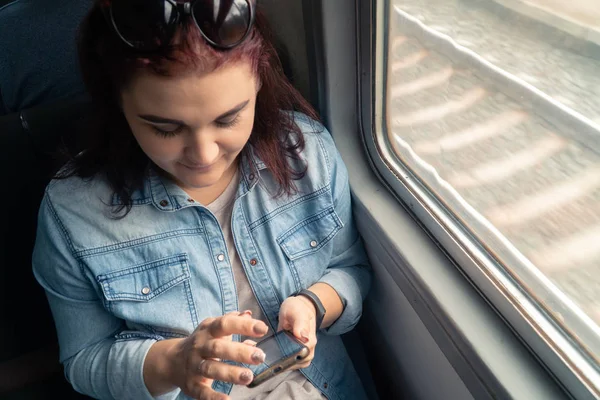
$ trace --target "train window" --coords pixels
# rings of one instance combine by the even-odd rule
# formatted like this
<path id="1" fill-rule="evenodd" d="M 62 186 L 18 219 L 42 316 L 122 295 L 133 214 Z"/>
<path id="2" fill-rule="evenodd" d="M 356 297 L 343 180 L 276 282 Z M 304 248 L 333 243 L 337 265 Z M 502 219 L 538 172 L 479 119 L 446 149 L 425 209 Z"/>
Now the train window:
<path id="1" fill-rule="evenodd" d="M 507 321 L 553 371 L 569 371 L 583 387 L 599 396 L 600 390 L 600 75 L 600 3 L 590 0 L 557 1 L 553 0 L 397 0 L 375 5 L 374 80 L 372 99 L 374 130 L 366 138 L 377 166 L 388 170 L 387 182 Z"/>

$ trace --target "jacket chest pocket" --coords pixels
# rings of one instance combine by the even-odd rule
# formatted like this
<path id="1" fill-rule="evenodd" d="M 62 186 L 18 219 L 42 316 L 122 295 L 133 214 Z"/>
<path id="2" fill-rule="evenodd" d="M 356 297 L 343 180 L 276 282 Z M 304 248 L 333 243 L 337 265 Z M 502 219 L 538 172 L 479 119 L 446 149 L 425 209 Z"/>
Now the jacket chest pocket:
<path id="1" fill-rule="evenodd" d="M 330 262 L 331 254 L 332 240 L 343 226 L 342 222 L 332 206 L 301 221 L 293 226 L 277 238 L 277 242 L 300 280 L 301 286 L 305 288 L 317 281 L 324 273 Z"/>
<path id="2" fill-rule="evenodd" d="M 190 273 L 187 255 L 181 254 L 176 256 L 166 258 L 142 264 L 97 276 L 97 281 L 101 288 L 106 309 L 116 316 L 132 324 L 144 326 L 158 334 L 179 333 L 190 333 L 198 323 L 190 287 Z"/>

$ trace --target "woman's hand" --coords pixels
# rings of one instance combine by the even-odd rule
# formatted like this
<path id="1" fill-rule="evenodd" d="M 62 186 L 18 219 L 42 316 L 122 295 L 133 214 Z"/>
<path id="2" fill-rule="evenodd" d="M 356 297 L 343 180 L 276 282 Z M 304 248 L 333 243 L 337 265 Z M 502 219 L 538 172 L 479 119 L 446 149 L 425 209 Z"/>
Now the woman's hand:
<path id="1" fill-rule="evenodd" d="M 302 296 L 288 297 L 282 304 L 279 313 L 279 322 L 278 331 L 285 330 L 292 332 L 294 336 L 307 346 L 310 351 L 309 355 L 302 364 L 299 364 L 290 369 L 299 369 L 308 367 L 314 357 L 314 350 L 317 343 L 316 330 L 316 310 L 311 301 Z"/>
<path id="2" fill-rule="evenodd" d="M 203 321 L 189 337 L 178 342 L 173 348 L 170 356 L 172 368 L 171 382 L 182 390 L 186 395 L 199 400 L 224 400 L 230 397 L 214 391 L 211 387 L 214 379 L 218 380 L 243 385 L 249 384 L 253 378 L 252 370 L 226 364 L 220 360 L 227 360 L 251 364 L 259 364 L 265 361 L 265 353 L 254 346 L 255 342 L 249 341 L 242 343 L 232 341 L 232 335 L 237 334 L 254 337 L 264 336 L 269 329 L 264 322 L 251 318 L 251 311 L 246 311 L 242 313 L 230 313 L 218 318 L 209 318 Z"/>

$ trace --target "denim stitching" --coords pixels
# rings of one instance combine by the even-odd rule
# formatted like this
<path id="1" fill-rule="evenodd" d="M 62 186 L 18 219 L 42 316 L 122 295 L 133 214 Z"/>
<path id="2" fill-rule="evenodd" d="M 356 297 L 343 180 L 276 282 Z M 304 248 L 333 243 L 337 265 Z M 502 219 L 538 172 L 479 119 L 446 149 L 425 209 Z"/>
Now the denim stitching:
<path id="1" fill-rule="evenodd" d="M 317 251 L 327 244 L 331 239 L 342 228 L 339 224 L 332 230 L 328 236 L 321 240 L 319 244 L 315 247 L 304 250 L 297 252 L 292 256 L 291 251 L 283 244 L 280 245 L 291 255 L 294 260 Z"/>
<path id="2" fill-rule="evenodd" d="M 258 258 L 258 262 L 261 262 L 262 257 L 259 250 L 260 248 L 256 245 L 253 234 L 249 234 L 250 241 L 256 253 Z M 274 285 L 272 280 L 269 274 L 266 274 L 269 280 L 271 290 L 277 299 L 279 299 L 280 303 L 282 303 L 284 299 L 279 298 L 279 297 L 276 290 L 274 289 Z M 241 213 L 244 219 L 246 226 L 248 226 L 248 221 L 246 217 L 246 215 L 243 211 L 243 207 L 242 209 L 242 213 Z M 262 305 L 259 304 L 262 309 Z M 250 233 L 252 232 L 249 228 Z M 267 315 L 267 313 L 264 314 Z M 263 312 L 265 311 L 264 309 Z"/>
<path id="3" fill-rule="evenodd" d="M 75 250 L 73 242 L 71 240 L 69 235 L 53 205 L 48 192 L 46 189 L 46 201 L 48 205 L 49 210 L 52 216 L 59 228 L 61 232 L 63 237 L 67 243 L 67 246 L 73 257 L 76 261 L 82 276 L 85 276 L 86 271 L 85 266 L 77 256 Z"/>
<path id="4" fill-rule="evenodd" d="M 150 325 L 146 324 L 141 324 L 141 326 L 151 332 L 151 334 L 157 335 L 161 336 L 165 338 L 172 337 L 179 337 L 183 338 L 189 336 L 186 334 L 181 334 L 176 332 L 159 330 Z"/>
<path id="5" fill-rule="evenodd" d="M 98 275 L 98 280 L 104 280 L 131 274 L 144 271 L 150 269 L 158 267 L 172 262 L 187 263 L 188 259 L 187 254 L 179 254 L 179 255 L 167 257 L 153 261 L 136 265 L 122 270 L 116 271 L 111 273 Z"/>
<path id="6" fill-rule="evenodd" d="M 174 203 L 173 198 L 167 189 L 163 181 L 160 177 L 157 176 L 156 178 L 157 178 L 164 191 L 165 192 L 170 203 L 171 204 L 173 204 Z M 154 192 L 153 194 L 153 200 L 154 198 Z"/>
<path id="7" fill-rule="evenodd" d="M 127 333 L 123 334 L 119 334 L 115 336 L 116 342 L 120 342 L 133 340 L 146 339 L 153 339 L 159 341 L 164 340 L 164 337 L 157 335 L 145 333 L 141 333 L 137 334 L 133 333 Z"/>
<path id="8" fill-rule="evenodd" d="M 116 294 L 114 290 L 112 290 L 106 281 L 102 282 L 101 284 L 104 290 L 105 295 L 109 301 L 113 301 L 130 300 L 149 301 L 153 299 L 171 288 L 187 280 L 189 280 L 189 276 L 181 275 L 153 290 L 147 295 L 141 295 L 128 293 Z"/>
<path id="9" fill-rule="evenodd" d="M 47 190 L 46 201 L 48 205 L 49 210 L 51 213 L 62 234 L 63 237 L 66 241 L 69 249 L 74 256 L 75 250 L 74 246 L 66 229 L 59 217 L 53 205 L 51 200 L 50 195 Z"/>
<path id="10" fill-rule="evenodd" d="M 197 234 L 202 234 L 203 230 L 199 228 L 194 228 L 190 229 L 182 229 L 158 234 L 121 242 L 115 244 L 103 246 L 77 251 L 74 255 L 79 258 L 84 258 L 120 250 L 126 248 L 134 247 L 158 241 L 169 238 L 173 238 L 181 236 L 193 236 Z"/>
<path id="11" fill-rule="evenodd" d="M 188 302 L 188 305 L 192 320 L 192 322 L 194 329 L 198 324 L 198 319 L 197 312 L 191 290 L 191 284 L 189 280 L 184 283 L 184 286 Z"/>
<path id="12" fill-rule="evenodd" d="M 328 153 L 325 147 L 324 143 L 322 139 L 319 135 L 315 135 L 321 149 L 323 156 L 325 159 L 325 163 L 327 167 L 328 173 L 329 178 L 330 176 L 330 183 L 331 181 L 331 167 L 330 158 Z"/>
<path id="13" fill-rule="evenodd" d="M 84 262 L 79 258 L 75 258 L 75 260 L 76 260 L 81 274 L 84 276 L 86 275 L 86 266 Z"/>
<path id="14" fill-rule="evenodd" d="M 151 329 L 153 330 L 155 334 L 159 335 L 165 338 L 184 338 L 188 337 L 188 335 L 175 332 L 164 331 L 155 329 Z"/>
<path id="15" fill-rule="evenodd" d="M 206 242 L 209 249 L 211 262 L 216 273 L 216 276 L 219 284 L 219 288 L 221 295 L 221 302 L 222 314 L 225 314 L 225 297 L 223 289 L 223 283 L 218 269 L 218 265 L 214 261 L 214 252 L 209 240 L 205 237 Z M 204 220 L 204 216 L 200 213 L 200 222 L 204 231 L 206 236 L 208 232 Z"/>
<path id="16" fill-rule="evenodd" d="M 328 190 L 329 190 L 329 185 L 327 185 L 311 193 L 298 198 L 291 202 L 281 206 L 273 210 L 259 219 L 248 225 L 251 232 L 255 230 L 260 226 L 264 224 L 288 209 L 311 199 L 319 196 Z"/>
<path id="17" fill-rule="evenodd" d="M 97 276 L 97 281 L 101 286 L 107 300 L 111 301 L 120 300 L 133 300 L 150 301 L 172 287 L 184 281 L 189 280 L 190 276 L 189 267 L 187 263 L 187 255 L 179 255 L 174 257 L 171 257 L 145 264 L 108 274 Z M 182 273 L 168 282 L 164 283 L 147 295 L 143 295 L 128 293 L 117 294 L 111 288 L 109 284 L 111 280 L 124 276 L 131 275 L 157 268 L 172 263 L 178 263 Z"/>
<path id="18" fill-rule="evenodd" d="M 134 206 L 145 205 L 150 204 L 152 203 L 152 199 L 148 197 L 144 197 L 140 199 L 132 199 L 130 203 Z M 124 205 L 124 204 L 120 198 L 115 192 L 112 197 L 111 204 L 112 206 Z"/>
<path id="19" fill-rule="evenodd" d="M 142 198 L 144 199 L 140 199 L 132 200 L 132 205 L 138 206 L 141 205 L 146 205 L 151 204 L 151 199 L 147 198 Z"/>
<path id="20" fill-rule="evenodd" d="M 319 213 L 307 218 L 301 222 L 295 225 L 286 232 L 276 239 L 277 242 L 284 251 L 290 260 L 294 260 L 303 256 L 317 251 L 327 244 L 330 240 L 342 227 L 341 222 L 337 216 L 333 207 L 330 207 Z M 299 230 L 304 227 L 322 219 L 324 216 L 331 216 L 336 226 L 325 238 L 319 239 L 319 242 L 316 247 L 298 251 L 294 253 L 290 247 L 286 245 L 285 241 Z"/>
<path id="21" fill-rule="evenodd" d="M 301 281 L 296 267 L 294 261 L 290 260 L 289 266 L 291 267 L 289 268 L 292 273 L 296 286 L 296 291 L 298 291 L 302 289 Z"/>
<path id="22" fill-rule="evenodd" d="M 282 242 L 295 233 L 301 228 L 312 223 L 313 222 L 320 219 L 325 216 L 331 214 L 335 213 L 334 207 L 328 207 L 322 211 L 309 217 L 298 223 L 289 229 L 284 233 L 277 238 L 277 242 Z"/>

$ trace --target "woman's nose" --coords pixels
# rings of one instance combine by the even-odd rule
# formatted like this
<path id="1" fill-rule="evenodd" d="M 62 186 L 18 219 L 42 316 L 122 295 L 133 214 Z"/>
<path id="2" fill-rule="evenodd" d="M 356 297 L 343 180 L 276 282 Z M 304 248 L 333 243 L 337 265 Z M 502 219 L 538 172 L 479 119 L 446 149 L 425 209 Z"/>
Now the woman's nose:
<path id="1" fill-rule="evenodd" d="M 217 143 L 209 137 L 203 137 L 200 135 L 196 134 L 192 140 L 191 140 L 186 149 L 186 158 L 196 166 L 201 167 L 210 165 L 215 162 L 219 154 L 219 147 Z"/>

